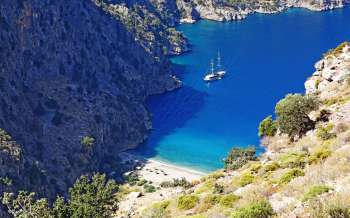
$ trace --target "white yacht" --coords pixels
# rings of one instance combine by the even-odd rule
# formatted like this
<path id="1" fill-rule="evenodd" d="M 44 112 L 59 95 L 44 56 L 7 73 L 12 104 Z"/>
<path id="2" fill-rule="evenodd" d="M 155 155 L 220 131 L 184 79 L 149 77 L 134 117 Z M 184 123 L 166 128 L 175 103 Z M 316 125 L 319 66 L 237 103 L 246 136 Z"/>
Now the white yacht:
<path id="1" fill-rule="evenodd" d="M 211 60 L 211 68 L 210 72 L 209 72 L 204 76 L 203 80 L 208 82 L 222 79 L 226 73 L 226 71 L 222 68 L 221 64 L 221 60 L 220 53 L 218 53 L 217 62 L 216 68 L 214 70 L 214 62 L 215 61 Z"/>

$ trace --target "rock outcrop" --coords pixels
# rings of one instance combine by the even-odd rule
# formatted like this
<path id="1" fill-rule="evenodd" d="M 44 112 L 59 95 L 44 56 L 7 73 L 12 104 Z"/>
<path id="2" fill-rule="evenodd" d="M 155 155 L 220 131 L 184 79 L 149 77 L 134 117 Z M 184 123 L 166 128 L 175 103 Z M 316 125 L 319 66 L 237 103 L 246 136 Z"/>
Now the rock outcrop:
<path id="1" fill-rule="evenodd" d="M 269 1 L 259 0 L 251 1 L 246 0 L 240 1 L 218 0 L 209 0 L 205 1 L 199 0 L 193 0 L 189 1 L 181 0 L 177 0 L 177 5 L 180 12 L 182 22 L 187 22 L 191 23 L 199 18 L 220 21 L 227 21 L 244 19 L 248 15 L 252 13 L 277 13 L 292 7 L 299 7 L 317 11 L 328 10 L 343 7 L 350 2 L 347 0 L 331 0 L 327 1 L 321 0 L 279 0 Z"/>
<path id="2" fill-rule="evenodd" d="M 156 59 L 147 53 L 135 40 L 122 23 L 115 19 L 95 5 L 93 1 L 77 1 L 26 0 L 22 1 L 2 0 L 0 6 L 0 128 L 4 129 L 17 141 L 26 173 L 19 176 L 30 181 L 23 187 L 54 198 L 57 193 L 65 193 L 78 176 L 86 172 L 100 170 L 109 171 L 116 170 L 115 156 L 117 152 L 135 147 L 145 139 L 151 126 L 150 115 L 143 103 L 149 95 L 174 89 L 180 85 L 170 74 L 169 63 L 165 57 L 161 55 Z M 16 165 L 1 156 L 2 166 L 10 175 Z M 86 138 L 90 143 L 83 142 Z"/>
<path id="3" fill-rule="evenodd" d="M 332 95 L 332 92 L 336 92 L 335 88 L 345 82 L 347 82 L 346 80 L 350 78 L 350 43 L 346 42 L 340 45 L 336 48 L 326 53 L 324 58 L 315 64 L 315 68 L 316 70 L 313 74 L 305 83 L 306 93 L 311 94 L 315 94 L 319 93 L 323 97 L 328 97 Z"/>

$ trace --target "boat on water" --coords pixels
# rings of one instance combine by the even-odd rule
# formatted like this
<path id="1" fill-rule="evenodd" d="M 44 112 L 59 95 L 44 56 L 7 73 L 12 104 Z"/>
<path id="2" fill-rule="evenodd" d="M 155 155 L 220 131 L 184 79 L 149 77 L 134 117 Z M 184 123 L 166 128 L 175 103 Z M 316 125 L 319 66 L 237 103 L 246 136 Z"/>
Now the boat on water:
<path id="1" fill-rule="evenodd" d="M 211 60 L 211 65 L 210 72 L 209 72 L 204 76 L 203 80 L 207 82 L 213 81 L 220 80 L 225 76 L 226 72 L 222 67 L 221 62 L 220 52 L 219 54 L 218 52 L 217 63 L 216 67 L 214 67 L 214 62 L 215 61 Z"/>

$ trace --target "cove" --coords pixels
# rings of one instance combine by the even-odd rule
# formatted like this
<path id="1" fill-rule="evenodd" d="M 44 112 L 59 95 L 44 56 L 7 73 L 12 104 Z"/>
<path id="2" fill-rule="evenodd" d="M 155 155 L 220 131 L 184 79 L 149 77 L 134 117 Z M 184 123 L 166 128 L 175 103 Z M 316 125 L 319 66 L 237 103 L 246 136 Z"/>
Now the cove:
<path id="1" fill-rule="evenodd" d="M 210 171 L 223 167 L 222 160 L 233 146 L 242 146 L 255 145 L 261 153 L 257 131 L 258 123 L 268 115 L 273 113 L 275 104 L 288 93 L 304 93 L 304 82 L 314 71 L 314 63 L 319 60 L 328 49 L 335 47 L 342 42 L 350 39 L 350 7 L 346 8 L 323 12 L 313 12 L 301 9 L 292 9 L 282 13 L 271 15 L 255 14 L 242 21 L 224 23 L 202 20 L 195 24 L 187 24 L 181 25 L 177 28 L 184 33 L 192 46 L 192 52 L 171 59 L 176 71 L 183 82 L 183 88 L 166 94 L 152 97 L 148 103 L 153 116 L 153 129 L 148 140 L 134 151 L 148 158 L 153 158 L 163 161 L 203 171 Z M 202 79 L 209 66 L 210 59 L 215 57 L 219 50 L 228 75 L 222 80 L 207 85 Z"/>

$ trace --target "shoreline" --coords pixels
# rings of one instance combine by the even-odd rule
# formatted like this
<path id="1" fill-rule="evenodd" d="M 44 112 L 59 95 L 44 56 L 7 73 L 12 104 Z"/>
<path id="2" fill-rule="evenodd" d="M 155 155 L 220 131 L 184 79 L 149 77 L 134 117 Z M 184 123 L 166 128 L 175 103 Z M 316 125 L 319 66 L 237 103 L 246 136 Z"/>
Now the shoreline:
<path id="1" fill-rule="evenodd" d="M 167 181 L 171 181 L 174 179 L 179 179 L 184 178 L 190 182 L 192 181 L 199 180 L 200 178 L 209 174 L 208 172 L 204 172 L 197 170 L 173 164 L 158 160 L 147 158 L 137 155 L 126 152 L 121 152 L 119 156 L 124 164 L 131 166 L 131 170 L 128 172 L 134 172 L 144 179 L 145 179 L 159 185 L 162 182 Z"/>

